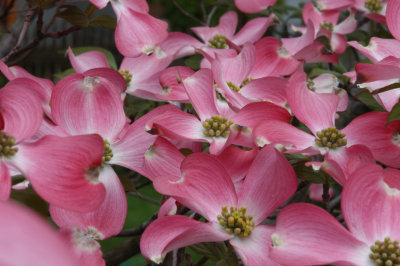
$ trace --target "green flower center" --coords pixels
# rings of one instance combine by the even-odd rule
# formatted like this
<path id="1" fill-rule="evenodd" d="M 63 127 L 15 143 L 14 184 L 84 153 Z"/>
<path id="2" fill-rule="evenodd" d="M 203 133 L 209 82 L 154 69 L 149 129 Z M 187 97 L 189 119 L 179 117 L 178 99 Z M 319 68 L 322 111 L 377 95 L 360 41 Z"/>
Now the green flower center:
<path id="1" fill-rule="evenodd" d="M 229 48 L 229 47 L 226 41 L 226 36 L 218 34 L 217 33 L 214 37 L 208 40 L 209 44 L 208 46 L 212 48 L 221 49 L 225 49 Z"/>
<path id="2" fill-rule="evenodd" d="M 317 132 L 317 137 L 315 140 L 316 144 L 321 147 L 327 147 L 331 149 L 334 149 L 342 146 L 346 146 L 347 145 L 347 141 L 345 138 L 346 134 L 339 131 L 334 127 L 330 127 Z"/>
<path id="3" fill-rule="evenodd" d="M 369 0 L 365 2 L 364 6 L 372 13 L 377 13 L 383 9 L 382 0 Z"/>
<path id="4" fill-rule="evenodd" d="M 18 148 L 13 146 L 15 145 L 15 138 L 2 131 L 0 131 L 0 157 L 10 157 L 14 155 L 18 152 Z"/>
<path id="5" fill-rule="evenodd" d="M 249 82 L 253 79 L 251 78 L 246 78 L 242 83 L 240 86 L 238 86 L 233 83 L 229 81 L 227 83 L 228 87 L 233 90 L 237 92 Z"/>
<path id="6" fill-rule="evenodd" d="M 131 81 L 133 76 L 132 75 L 129 71 L 129 70 L 121 70 L 118 72 L 122 75 L 126 82 L 128 87 L 129 87 Z"/>
<path id="7" fill-rule="evenodd" d="M 113 156 L 113 153 L 110 147 L 110 143 L 106 140 L 104 140 L 104 151 L 101 164 L 101 167 L 104 167 L 104 164 L 110 161 Z"/>
<path id="8" fill-rule="evenodd" d="M 370 247 L 371 252 L 369 256 L 375 263 L 377 265 L 391 266 L 394 265 L 400 265 L 400 250 L 399 243 L 396 239 L 396 241 L 391 241 L 390 237 L 386 237 L 383 241 L 376 241 L 375 244 Z"/>
<path id="9" fill-rule="evenodd" d="M 233 123 L 232 119 L 228 121 L 227 118 L 223 117 L 219 115 L 215 115 L 210 118 L 211 119 L 206 119 L 202 124 L 204 129 L 203 134 L 207 137 L 225 137 L 225 138 L 229 135 L 230 129 L 230 127 Z"/>
<path id="10" fill-rule="evenodd" d="M 227 206 L 223 206 L 221 213 L 217 218 L 221 226 L 224 227 L 226 232 L 230 234 L 233 234 L 237 236 L 244 237 L 242 238 L 249 236 L 254 229 L 254 222 L 252 221 L 253 217 L 246 214 L 246 207 L 241 206 L 239 210 L 235 205 L 232 205 L 229 211 Z"/>
<path id="11" fill-rule="evenodd" d="M 324 23 L 322 24 L 320 24 L 320 29 L 324 29 L 329 31 L 332 32 L 333 30 L 333 26 L 332 22 L 324 21 Z"/>

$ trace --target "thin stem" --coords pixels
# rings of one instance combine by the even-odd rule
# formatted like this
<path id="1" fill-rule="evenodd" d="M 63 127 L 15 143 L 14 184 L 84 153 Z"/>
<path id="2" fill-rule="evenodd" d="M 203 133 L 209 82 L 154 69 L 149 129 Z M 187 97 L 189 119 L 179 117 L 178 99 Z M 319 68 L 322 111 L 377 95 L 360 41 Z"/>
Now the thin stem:
<path id="1" fill-rule="evenodd" d="M 325 205 L 325 209 L 329 210 L 328 209 L 328 207 L 330 199 L 329 190 L 330 187 L 329 183 L 325 183 L 324 185 L 323 183 L 323 191 L 322 198 Z"/>
<path id="2" fill-rule="evenodd" d="M 208 261 L 208 258 L 205 256 L 203 256 L 197 263 L 196 265 L 198 266 L 202 266 L 204 264 Z"/>
<path id="3" fill-rule="evenodd" d="M 62 5 L 63 6 L 65 2 L 65 0 L 60 0 L 58 4 L 57 8 L 53 16 L 49 22 L 45 27 L 44 32 L 48 32 L 48 31 L 54 22 L 56 18 L 56 16 L 58 13 Z"/>
<path id="4" fill-rule="evenodd" d="M 128 239 L 121 244 L 115 247 L 104 254 L 104 258 L 106 262 L 106 265 L 119 265 L 123 262 L 135 255 L 140 253 L 140 236 L 135 236 L 135 237 Z"/>
<path id="5" fill-rule="evenodd" d="M 217 10 L 217 6 L 215 4 L 208 15 L 206 24 L 208 25 L 206 26 L 210 26 L 212 18 L 214 14 Z"/>
<path id="6" fill-rule="evenodd" d="M 131 195 L 136 197 L 147 201 L 151 203 L 159 206 L 161 205 L 160 202 L 154 199 L 140 194 L 141 193 L 135 192 L 127 192 L 127 194 Z"/>
<path id="7" fill-rule="evenodd" d="M 204 22 L 205 21 L 207 21 L 207 12 L 206 12 L 204 0 L 201 0 L 200 2 L 200 6 L 202 13 Z"/>
<path id="8" fill-rule="evenodd" d="M 373 91 L 372 90 L 371 94 L 374 95 L 384 92 L 394 89 L 400 88 L 400 83 L 394 83 L 389 85 Z"/>
<path id="9" fill-rule="evenodd" d="M 149 224 L 150 224 L 155 220 L 157 219 L 158 215 L 158 213 L 154 213 L 149 219 L 142 223 L 139 227 L 126 229 L 121 231 L 118 235 L 120 237 L 134 236 L 138 236 L 142 234 Z"/>
<path id="10" fill-rule="evenodd" d="M 200 24 L 204 26 L 206 26 L 206 23 L 200 20 L 194 16 L 184 10 L 176 1 L 177 0 L 172 0 L 172 2 L 179 11 L 185 16 L 192 19 L 193 20 Z"/>

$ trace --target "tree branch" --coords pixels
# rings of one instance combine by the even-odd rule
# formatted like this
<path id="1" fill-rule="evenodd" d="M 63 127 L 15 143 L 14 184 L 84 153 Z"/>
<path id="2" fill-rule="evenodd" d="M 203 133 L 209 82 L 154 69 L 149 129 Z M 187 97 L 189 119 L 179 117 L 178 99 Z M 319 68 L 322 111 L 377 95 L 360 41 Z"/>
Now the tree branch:
<path id="1" fill-rule="evenodd" d="M 105 253 L 103 257 L 106 262 L 106 266 L 117 266 L 121 264 L 121 263 L 135 255 L 140 253 L 140 236 L 136 236 L 124 241 L 124 242 Z"/>
<path id="2" fill-rule="evenodd" d="M 142 234 L 149 224 L 150 224 L 158 217 L 158 213 L 155 213 L 146 221 L 142 223 L 139 227 L 126 229 L 121 231 L 117 236 L 122 237 L 133 236 L 137 236 Z"/>
<path id="3" fill-rule="evenodd" d="M 191 19 L 204 26 L 206 26 L 206 23 L 200 20 L 194 16 L 184 10 L 176 1 L 177 0 L 172 0 L 172 2 L 175 6 L 182 14 Z"/>

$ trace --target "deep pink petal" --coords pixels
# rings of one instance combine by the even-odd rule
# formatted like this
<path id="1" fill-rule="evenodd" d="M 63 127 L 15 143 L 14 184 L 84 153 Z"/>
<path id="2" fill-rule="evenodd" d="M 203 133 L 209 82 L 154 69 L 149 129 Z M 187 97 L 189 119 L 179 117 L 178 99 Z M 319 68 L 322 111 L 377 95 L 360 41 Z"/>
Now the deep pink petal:
<path id="1" fill-rule="evenodd" d="M 171 176 L 173 175 L 159 177 L 154 180 L 154 186 L 157 191 L 162 194 L 171 196 L 184 205 L 194 210 L 199 213 L 210 221 L 217 221 L 217 217 L 221 212 L 222 207 L 226 205 L 229 207 L 237 204 L 236 192 L 230 177 L 221 163 L 217 159 L 210 155 L 202 153 L 194 153 L 185 158 L 181 166 L 181 174 L 178 176 Z"/>
<path id="2" fill-rule="evenodd" d="M 19 150 L 15 157 L 21 160 L 16 160 L 19 168 L 23 170 L 36 192 L 44 199 L 50 203 L 62 208 L 82 212 L 91 211 L 99 206 L 104 199 L 105 192 L 105 188 L 97 179 L 94 169 L 100 165 L 102 156 L 104 151 L 104 144 L 102 138 L 97 135 L 85 135 L 83 136 L 60 137 L 52 136 L 47 136 L 34 143 L 28 143 L 19 145 Z"/>
<path id="3" fill-rule="evenodd" d="M 293 114 L 311 130 L 314 134 L 320 130 L 335 126 L 335 116 L 338 104 L 340 100 L 338 96 L 329 94 L 318 94 L 308 89 L 307 86 L 306 74 L 303 72 L 296 72 L 290 79 L 288 84 L 287 91 L 288 102 Z"/>
<path id="4" fill-rule="evenodd" d="M 295 59 L 309 63 L 325 62 L 338 64 L 338 59 L 337 54 L 332 54 L 331 52 L 327 51 L 323 43 L 319 42 L 313 42 L 313 43 L 305 47 L 296 53 L 294 56 Z"/>
<path id="5" fill-rule="evenodd" d="M 262 11 L 271 6 L 275 4 L 276 0 L 252 0 L 248 1 L 242 0 L 235 0 L 235 4 L 239 10 L 245 13 L 257 13 Z"/>
<path id="6" fill-rule="evenodd" d="M 372 164 L 359 169 L 350 177 L 343 190 L 342 197 L 342 207 L 344 218 L 349 229 L 355 236 L 368 245 L 373 245 L 376 240 L 383 241 L 386 236 L 392 239 L 399 239 L 400 235 L 400 230 L 397 228 L 400 221 L 400 214 L 398 208 L 400 201 L 400 187 L 394 183 L 386 183 L 386 176 L 384 179 L 384 171 L 380 166 Z M 400 179 L 400 174 L 399 170 L 389 169 L 389 179 Z"/>
<path id="7" fill-rule="evenodd" d="M 243 45 L 247 42 L 249 42 L 253 43 L 259 40 L 263 35 L 272 22 L 276 19 L 276 16 L 273 14 L 268 17 L 261 17 L 253 19 L 246 23 L 241 29 L 234 37 L 232 40 L 235 44 L 239 45 Z"/>
<path id="8" fill-rule="evenodd" d="M 388 27 L 390 31 L 395 38 L 399 40 L 400 38 L 400 18 L 399 20 L 400 5 L 399 1 L 391 0 L 389 0 L 387 3 L 386 15 L 386 19 Z"/>
<path id="9" fill-rule="evenodd" d="M 0 201 L 5 201 L 9 199 L 11 192 L 11 178 L 8 167 L 4 161 L 0 161 Z"/>
<path id="10" fill-rule="evenodd" d="M 369 247 L 354 237 L 335 219 L 327 212 L 320 208 L 310 204 L 298 203 L 300 204 L 292 204 L 284 208 L 279 214 L 277 219 L 276 230 L 272 235 L 272 239 L 273 247 L 270 251 L 270 257 L 276 261 L 285 265 L 318 265 L 331 264 L 354 265 L 370 265 L 369 252 Z"/>
<path id="11" fill-rule="evenodd" d="M 66 243 L 51 227 L 45 220 L 26 208 L 11 202 L 6 202 L 0 201 L 0 230 L 1 237 L 0 242 L 0 247 L 2 251 L 0 254 L 0 265 L 38 265 L 49 266 L 53 265 L 66 266 L 72 266 L 79 265 L 78 260 Z"/>
<path id="12" fill-rule="evenodd" d="M 127 120 L 123 108 L 123 103 L 119 92 L 111 81 L 102 77 L 96 76 L 94 72 L 93 75 L 85 74 L 72 74 L 62 79 L 55 87 L 52 95 L 51 104 L 54 119 L 57 124 L 61 126 L 72 135 L 95 133 L 99 133 L 104 138 L 110 141 L 113 140 L 126 125 Z"/>
<path id="13" fill-rule="evenodd" d="M 226 233 L 215 228 L 215 226 L 211 223 L 202 223 L 185 216 L 179 216 L 175 215 L 173 216 L 165 216 L 158 219 L 147 227 L 141 238 L 140 245 L 141 252 L 144 257 L 153 261 L 159 264 L 162 262 L 167 252 L 183 247 L 202 242 L 213 242 L 224 241 L 232 237 Z"/>
<path id="14" fill-rule="evenodd" d="M 358 63 L 355 68 L 358 75 L 362 77 L 363 81 L 370 82 L 380 80 L 394 79 L 399 77 L 400 67 L 392 65 L 382 64 L 372 64 Z"/>
<path id="15" fill-rule="evenodd" d="M 239 206 L 246 206 L 248 214 L 253 216 L 253 221 L 257 224 L 263 220 L 292 195 L 296 191 L 297 185 L 297 180 L 296 175 L 292 167 L 285 157 L 271 145 L 269 145 L 261 150 L 257 155 L 252 164 L 246 177 L 242 188 L 241 189 L 238 201 Z"/>
<path id="16" fill-rule="evenodd" d="M 400 57 L 400 52 L 398 48 L 400 44 L 399 40 L 393 39 L 383 39 L 375 37 L 372 37 L 368 45 L 364 46 L 355 41 L 348 42 L 348 44 L 364 54 L 364 55 L 374 63 L 376 63 L 389 56 Z"/>
<path id="17" fill-rule="evenodd" d="M 68 49 L 68 56 L 72 66 L 77 73 L 82 73 L 88 70 L 95 68 L 109 68 L 109 65 L 106 58 L 105 54 L 99 51 L 91 51 L 75 56 L 75 55 L 70 47 Z"/>
<path id="18" fill-rule="evenodd" d="M 118 177 L 114 171 L 110 166 L 106 165 L 100 170 L 99 181 L 104 184 L 106 191 L 104 200 L 100 206 L 93 211 L 83 213 L 66 210 L 52 205 L 50 207 L 50 214 L 55 223 L 60 227 L 77 227 L 83 231 L 84 231 L 89 227 L 93 227 L 97 229 L 97 231 L 101 233 L 104 239 L 106 239 L 119 233 L 122 229 L 124 224 L 127 211 L 127 204 L 125 192 L 120 182 Z"/>

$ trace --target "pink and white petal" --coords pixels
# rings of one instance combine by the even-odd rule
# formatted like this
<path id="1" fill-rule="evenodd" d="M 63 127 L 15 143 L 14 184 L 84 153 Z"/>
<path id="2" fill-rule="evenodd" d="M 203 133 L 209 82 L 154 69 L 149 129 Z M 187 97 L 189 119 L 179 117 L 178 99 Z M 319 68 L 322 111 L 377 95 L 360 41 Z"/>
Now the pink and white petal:
<path id="1" fill-rule="evenodd" d="M 274 260 L 285 265 L 321 265 L 328 264 L 351 265 L 360 265 L 373 266 L 368 256 L 370 252 L 369 246 L 358 240 L 345 229 L 337 220 L 324 210 L 311 204 L 298 203 L 289 205 L 280 211 L 277 218 L 276 231 L 271 235 L 273 248 L 270 249 L 270 257 Z"/>
<path id="2" fill-rule="evenodd" d="M 335 126 L 335 115 L 340 98 L 336 95 L 328 94 L 319 94 L 312 91 L 307 88 L 307 78 L 305 72 L 295 72 L 289 80 L 287 92 L 288 103 L 294 115 L 310 129 L 315 134 L 320 130 Z"/>
<path id="3" fill-rule="evenodd" d="M 240 257 L 244 265 L 253 266 L 263 265 L 274 266 L 279 266 L 280 264 L 272 260 L 269 256 L 269 250 L 272 245 L 271 235 L 274 231 L 274 228 L 269 226 L 263 225 L 257 225 L 254 229 L 249 237 L 245 238 L 241 238 L 237 237 L 233 238 L 229 241 L 234 248 L 236 252 Z"/>
<path id="4" fill-rule="evenodd" d="M 141 252 L 144 257 L 151 260 L 159 265 L 163 261 L 167 252 L 183 247 L 202 242 L 215 242 L 224 241 L 231 238 L 232 236 L 218 229 L 211 223 L 202 223 L 185 216 L 172 215 L 174 216 L 165 216 L 158 219 L 149 225 L 146 229 L 141 238 L 140 245 Z"/>
<path id="5" fill-rule="evenodd" d="M 160 73 L 159 80 L 160 84 L 163 89 L 161 93 L 157 97 L 160 99 L 168 101 L 189 102 L 189 98 L 183 85 L 182 81 L 196 72 L 187 67 L 181 66 L 176 66 L 174 67 L 170 67 L 164 70 Z"/>
<path id="6" fill-rule="evenodd" d="M 107 4 L 111 1 L 109 0 L 89 0 L 92 4 L 96 6 L 97 8 L 102 9 L 107 6 Z"/>
<path id="7" fill-rule="evenodd" d="M 318 76 L 313 79 L 312 80 L 314 84 L 314 86 L 315 92 L 320 93 L 335 93 L 338 89 L 339 85 L 339 81 L 337 77 L 332 74 L 325 73 Z"/>
<path id="8" fill-rule="evenodd" d="M 400 231 L 397 226 L 400 221 L 400 214 L 397 207 L 400 203 L 400 193 L 398 184 L 389 181 L 393 178 L 400 178 L 400 174 L 399 170 L 391 169 L 387 176 L 384 175 L 384 171 L 379 165 L 374 164 L 360 168 L 354 172 L 344 187 L 342 194 L 342 211 L 348 227 L 351 232 L 359 239 L 368 245 L 372 245 L 378 240 L 383 241 L 385 237 L 391 237 L 391 239 L 400 239 Z M 388 183 L 385 182 L 388 177 Z"/>
<path id="9" fill-rule="evenodd" d="M 308 46 L 313 43 L 315 34 L 315 27 L 311 22 L 310 20 L 306 22 L 307 26 L 307 30 L 302 36 L 293 38 L 282 38 L 281 40 L 285 49 L 289 51 L 291 55 L 294 55 L 303 49 L 303 48 Z"/>
<path id="10" fill-rule="evenodd" d="M 383 80 L 399 78 L 399 74 L 400 68 L 396 66 L 383 64 L 370 64 L 358 63 L 355 68 L 357 73 L 357 74 L 361 76 L 363 81 L 370 82 L 379 80 Z"/>
<path id="11" fill-rule="evenodd" d="M 124 56 L 131 57 L 136 57 L 143 53 L 146 54 L 151 54 L 157 45 L 167 38 L 168 34 L 167 30 L 168 24 L 164 21 L 157 19 L 146 13 L 137 12 L 131 9 L 122 11 L 118 11 L 113 5 L 115 13 L 119 14 L 117 25 L 115 32 L 115 42 L 118 49 Z M 135 24 L 135 28 L 131 26 Z"/>
<path id="12" fill-rule="evenodd" d="M 75 55 L 70 47 L 68 49 L 68 56 L 71 64 L 74 69 L 77 73 L 82 73 L 88 70 L 95 68 L 109 68 L 109 65 L 106 57 L 105 54 L 99 51 L 91 51 L 75 56 Z"/>
<path id="13" fill-rule="evenodd" d="M 217 221 L 217 217 L 221 212 L 222 206 L 228 206 L 237 205 L 237 199 L 235 189 L 232 180 L 221 163 L 214 157 L 210 155 L 202 153 L 194 153 L 186 157 L 181 166 L 181 174 L 178 176 L 163 176 L 156 178 L 153 182 L 155 189 L 162 194 L 171 196 L 184 205 L 204 216 L 209 221 Z"/>
<path id="14" fill-rule="evenodd" d="M 54 136 L 47 136 L 34 143 L 23 143 L 18 146 L 19 150 L 13 162 L 29 180 L 35 190 L 43 199 L 56 206 L 67 209 L 82 212 L 92 211 L 96 208 L 104 201 L 105 191 L 104 185 L 98 182 L 95 169 L 100 165 L 104 149 L 104 143 L 101 137 L 97 135 L 83 135 L 81 136 L 60 137 Z"/>
<path id="15" fill-rule="evenodd" d="M 259 224 L 261 222 L 270 214 L 290 197 L 297 190 L 297 178 L 293 168 L 284 156 L 271 145 L 269 145 L 261 150 L 257 155 L 253 162 L 245 179 L 239 195 L 238 196 L 238 206 L 246 206 L 248 215 L 253 216 L 253 220 L 255 224 Z"/>
<path id="16" fill-rule="evenodd" d="M 348 101 L 349 101 L 347 92 L 343 89 L 340 89 L 338 93 L 337 94 L 339 97 L 340 98 L 337 109 L 337 112 L 343 112 L 347 109 L 348 105 Z"/>
<path id="17" fill-rule="evenodd" d="M 49 266 L 53 265 L 66 266 L 72 266 L 79 265 L 78 259 L 73 253 L 63 239 L 52 228 L 45 220 L 25 207 L 21 206 L 9 201 L 6 202 L 0 201 L 0 211 L 2 214 L 0 218 L 0 233 L 2 237 L 0 241 L 0 247 L 2 251 L 0 255 L 0 265 L 38 265 Z"/>
<path id="18" fill-rule="evenodd" d="M 258 152 L 258 149 L 246 150 L 242 149 L 232 145 L 225 149 L 222 153 L 220 153 L 217 157 L 224 166 L 227 171 L 233 182 L 239 181 L 245 177 L 254 159 Z"/>
<path id="19" fill-rule="evenodd" d="M 366 13 L 368 14 L 363 14 L 363 16 L 369 18 L 369 19 L 381 24 L 386 24 L 386 19 L 385 15 L 383 15 L 375 13 Z"/>
<path id="20" fill-rule="evenodd" d="M 7 165 L 4 161 L 0 161 L 0 201 L 5 201 L 9 199 L 11 192 L 11 177 Z"/>
<path id="21" fill-rule="evenodd" d="M 277 19 L 275 15 L 273 14 L 272 14 L 268 17 L 261 17 L 253 19 L 246 23 L 241 29 L 234 37 L 232 40 L 235 44 L 240 45 L 242 45 L 248 42 L 254 43 L 260 39 L 266 31 L 269 26 Z"/>
<path id="22" fill-rule="evenodd" d="M 311 183 L 309 189 L 310 189 L 310 193 L 309 195 L 310 199 L 314 200 L 315 201 L 323 201 L 322 194 L 323 196 L 323 184 L 319 184 Z M 331 188 L 329 188 L 328 193 L 331 198 L 333 194 L 333 189 Z"/>
<path id="23" fill-rule="evenodd" d="M 17 142 L 31 137 L 38 131 L 43 119 L 43 113 L 39 98 L 36 92 L 28 89 L 37 83 L 25 78 L 19 78 L 11 81 L 0 91 L 0 102 L 2 121 L 3 126 L 2 130 L 15 138 Z"/>
<path id="24" fill-rule="evenodd" d="M 169 32 L 167 39 L 163 41 L 160 45 L 161 49 L 165 51 L 169 55 L 173 56 L 175 60 L 176 59 L 195 54 L 195 50 L 200 48 L 204 44 L 195 38 L 187 34 L 179 32 Z"/>
<path id="25" fill-rule="evenodd" d="M 219 114 L 218 113 L 215 103 L 216 99 L 216 94 L 214 86 L 213 74 L 210 69 L 201 69 L 195 73 L 191 76 L 183 80 L 183 84 L 191 102 L 196 112 L 199 116 L 201 121 L 211 118 L 211 116 Z"/>
<path id="26" fill-rule="evenodd" d="M 177 209 L 177 203 L 175 199 L 171 197 L 169 197 L 162 205 L 159 210 L 158 213 L 158 218 L 160 218 L 164 216 L 167 216 L 176 215 Z"/>
<path id="27" fill-rule="evenodd" d="M 262 11 L 275 4 L 276 0 L 252 0 L 248 1 L 244 0 L 235 0 L 235 4 L 237 8 L 241 11 L 245 13 L 257 13 Z"/>
<path id="28" fill-rule="evenodd" d="M 72 74 L 59 81 L 53 91 L 51 103 L 54 121 L 61 126 L 72 135 L 95 133 L 99 133 L 104 138 L 112 141 L 126 125 L 127 121 L 123 108 L 123 104 L 120 93 L 110 80 L 94 75 L 93 76 L 78 74 Z"/>
<path id="29" fill-rule="evenodd" d="M 39 140 L 39 139 L 48 135 L 52 135 L 62 137 L 70 136 L 70 134 L 64 130 L 61 126 L 56 125 L 52 122 L 44 118 L 40 127 L 36 133 L 30 140 L 34 141 Z"/>
<path id="30" fill-rule="evenodd" d="M 388 27 L 390 31 L 395 38 L 399 40 L 400 38 L 400 22 L 399 15 L 398 15 L 400 11 L 400 5 L 399 1 L 391 0 L 389 0 L 387 5 L 386 14 L 386 19 Z"/>
<path id="31" fill-rule="evenodd" d="M 354 0 L 339 0 L 335 1 L 329 0 L 317 0 L 316 4 L 320 10 L 337 10 L 344 9 L 350 7 L 354 5 Z"/>
<path id="32" fill-rule="evenodd" d="M 106 79 L 112 83 L 118 90 L 121 94 L 126 91 L 127 87 L 127 82 L 119 72 L 109 67 L 105 68 L 97 68 L 88 70 L 83 73 L 82 73 L 85 77 L 89 76 L 90 77 L 97 77 Z"/>
<path id="33" fill-rule="evenodd" d="M 127 202 L 124 189 L 121 184 L 118 177 L 110 165 L 106 165 L 101 170 L 98 178 L 100 182 L 104 184 L 106 191 L 104 200 L 99 207 L 92 211 L 83 213 L 79 212 L 70 211 L 56 206 L 50 205 L 50 213 L 52 218 L 57 225 L 62 228 L 65 227 L 78 227 L 81 231 L 85 231 L 89 227 L 94 227 L 102 236 L 105 239 L 118 234 L 122 229 L 124 224 L 127 211 Z"/>
<path id="34" fill-rule="evenodd" d="M 346 44 L 346 39 L 344 36 L 344 35 L 333 33 L 332 34 L 330 41 L 330 45 L 334 53 L 339 54 L 341 54 L 345 52 L 347 43 Z"/>
<path id="35" fill-rule="evenodd" d="M 305 4 L 302 11 L 302 17 L 304 22 L 306 22 L 311 21 L 315 29 L 319 29 L 320 25 L 324 23 L 324 20 L 323 15 L 318 9 L 314 7 L 314 3 L 313 2 L 309 2 Z"/>
<path id="36" fill-rule="evenodd" d="M 277 77 L 267 77 L 263 78 L 252 80 L 248 83 L 240 90 L 240 94 L 252 100 L 259 101 L 269 101 L 281 106 L 284 106 L 287 102 L 286 93 L 286 89 L 288 80 L 283 78 Z"/>
<path id="37" fill-rule="evenodd" d="M 209 150 L 210 154 L 217 155 L 219 154 L 226 148 L 234 142 L 235 137 L 231 137 L 234 136 L 234 135 L 231 130 L 230 137 L 229 135 L 228 139 L 224 138 L 213 138 L 210 143 Z"/>
<path id="38" fill-rule="evenodd" d="M 400 41 L 395 39 L 383 39 L 375 37 L 372 37 L 368 45 L 364 46 L 355 41 L 348 42 L 349 45 L 355 48 L 362 53 L 369 59 L 374 63 L 378 62 L 389 56 L 400 57 L 400 52 L 398 48 L 400 44 Z"/>
<path id="39" fill-rule="evenodd" d="M 293 153 L 303 153 L 308 155 L 312 155 L 319 154 L 320 152 L 315 143 L 315 137 L 285 122 L 272 120 L 270 121 L 264 122 L 257 126 L 253 132 L 253 136 L 254 140 L 259 147 L 263 147 L 267 144 L 280 144 L 284 146 L 285 151 Z"/>
<path id="40" fill-rule="evenodd" d="M 133 1 L 129 0 L 121 0 L 117 2 L 113 2 L 112 0 L 112 4 L 116 5 L 121 2 L 122 8 L 128 9 L 129 8 L 134 10 L 138 12 L 145 13 L 149 13 L 149 6 L 146 0 L 137 0 Z"/>
<path id="41" fill-rule="evenodd" d="M 185 157 L 175 146 L 168 141 L 161 137 L 158 137 L 155 141 L 144 154 L 144 175 L 151 180 L 153 180 L 160 176 L 166 176 L 170 175 L 175 176 L 180 176 L 181 173 L 180 168 L 181 164 Z"/>
<path id="42" fill-rule="evenodd" d="M 211 39 L 217 34 L 226 36 L 228 39 L 232 39 L 233 36 L 235 32 L 238 22 L 238 17 L 236 12 L 232 11 L 229 11 L 220 17 L 218 26 L 216 27 L 192 27 L 191 30 L 197 35 L 206 43 Z"/>
<path id="43" fill-rule="evenodd" d="M 333 54 L 329 51 L 327 51 L 323 43 L 319 42 L 315 42 L 305 47 L 296 53 L 294 56 L 295 59 L 309 63 L 323 62 L 332 63 L 338 64 L 338 58 L 337 54 Z"/>
<path id="44" fill-rule="evenodd" d="M 351 11 L 348 17 L 345 20 L 338 24 L 334 26 L 333 30 L 336 34 L 340 34 L 344 35 L 352 33 L 357 27 L 357 21 L 355 18 L 355 13 Z"/>

